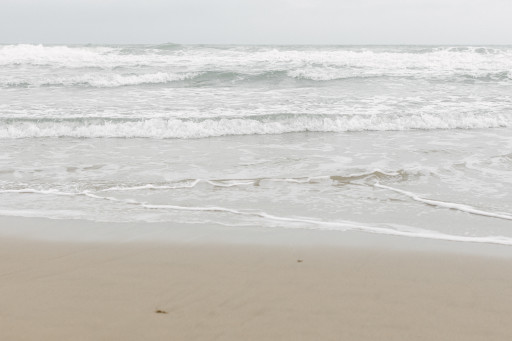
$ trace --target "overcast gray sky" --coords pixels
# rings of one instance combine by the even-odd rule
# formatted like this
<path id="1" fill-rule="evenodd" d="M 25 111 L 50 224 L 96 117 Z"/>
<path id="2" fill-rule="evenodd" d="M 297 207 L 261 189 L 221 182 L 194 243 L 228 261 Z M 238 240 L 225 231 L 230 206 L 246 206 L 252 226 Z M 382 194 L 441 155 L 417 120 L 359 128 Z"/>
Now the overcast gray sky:
<path id="1" fill-rule="evenodd" d="M 208 0 L 5 0 L 0 0 L 0 43 L 162 43 L 166 42 L 183 43 L 300 44 L 512 44 L 512 1 L 507 0 Z"/>

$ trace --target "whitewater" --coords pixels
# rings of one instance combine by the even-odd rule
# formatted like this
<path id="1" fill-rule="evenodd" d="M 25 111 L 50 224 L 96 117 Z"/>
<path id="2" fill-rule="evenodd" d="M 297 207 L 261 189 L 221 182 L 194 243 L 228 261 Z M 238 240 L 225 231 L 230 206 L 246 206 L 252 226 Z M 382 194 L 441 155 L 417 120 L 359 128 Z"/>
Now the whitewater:
<path id="1" fill-rule="evenodd" d="M 340 231 L 354 230 L 398 236 L 512 245 L 512 46 L 338 46 L 146 45 L 18 45 L 0 45 L 0 215 L 24 216 L 116 222 L 164 222 L 194 225 L 217 224 L 241 228 L 292 228 Z"/>

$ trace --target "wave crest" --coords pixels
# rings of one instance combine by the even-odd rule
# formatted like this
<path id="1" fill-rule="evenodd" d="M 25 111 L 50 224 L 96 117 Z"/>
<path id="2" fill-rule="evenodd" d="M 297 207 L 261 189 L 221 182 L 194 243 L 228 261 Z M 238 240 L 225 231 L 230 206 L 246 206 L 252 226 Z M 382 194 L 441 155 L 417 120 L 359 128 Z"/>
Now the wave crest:
<path id="1" fill-rule="evenodd" d="M 199 73 L 174 73 L 156 72 L 158 73 L 142 74 L 129 74 L 125 75 L 119 74 L 86 74 L 81 76 L 69 77 L 60 77 L 36 80 L 36 82 L 32 82 L 23 80 L 8 81 L 4 84 L 8 87 L 20 87 L 43 86 L 88 86 L 102 88 L 149 84 L 164 84 L 178 81 L 182 81 L 196 77 Z"/>
<path id="2" fill-rule="evenodd" d="M 278 134 L 296 132 L 336 132 L 359 131 L 384 131 L 422 129 L 426 130 L 437 129 L 462 129 L 512 127 L 512 115 L 500 114 L 478 114 L 444 113 L 442 114 L 373 115 L 274 115 L 254 116 L 243 118 L 175 119 L 166 119 L 162 118 L 135 120 L 120 120 L 110 121 L 97 119 L 87 120 L 47 120 L 41 121 L 28 119 L 22 120 L 5 120 L 0 129 L 0 138 L 58 137 L 107 138 L 201 138 L 218 136 L 241 135 Z"/>

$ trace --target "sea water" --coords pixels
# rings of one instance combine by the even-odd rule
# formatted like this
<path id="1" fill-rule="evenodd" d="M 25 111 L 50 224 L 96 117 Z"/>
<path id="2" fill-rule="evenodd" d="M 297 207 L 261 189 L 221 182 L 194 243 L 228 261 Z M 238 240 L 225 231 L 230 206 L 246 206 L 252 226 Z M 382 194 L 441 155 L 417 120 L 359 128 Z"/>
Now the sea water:
<path id="1" fill-rule="evenodd" d="M 0 215 L 41 217 L 114 222 L 163 222 L 187 224 L 192 230 L 196 224 L 225 225 L 240 228 L 339 230 L 339 239 L 348 230 L 415 237 L 512 245 L 512 46 L 198 46 L 167 44 L 163 45 L 0 45 Z"/>

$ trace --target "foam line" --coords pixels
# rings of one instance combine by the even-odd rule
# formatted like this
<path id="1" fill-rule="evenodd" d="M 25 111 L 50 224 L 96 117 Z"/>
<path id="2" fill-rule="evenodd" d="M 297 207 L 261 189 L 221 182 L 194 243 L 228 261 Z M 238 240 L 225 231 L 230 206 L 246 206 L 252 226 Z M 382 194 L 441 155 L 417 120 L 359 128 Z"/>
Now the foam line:
<path id="1" fill-rule="evenodd" d="M 385 189 L 399 193 L 409 197 L 414 200 L 420 202 L 433 206 L 451 209 L 460 211 L 472 214 L 490 217 L 508 220 L 512 220 L 512 215 L 507 213 L 495 212 L 491 212 L 480 210 L 471 206 L 463 204 L 446 202 L 429 199 L 422 198 L 414 193 L 387 186 L 377 183 L 373 186 L 380 188 Z"/>
<path id="2" fill-rule="evenodd" d="M 257 212 L 243 211 L 217 206 L 200 207 L 163 204 L 150 204 L 137 202 L 130 200 L 122 200 L 110 197 L 104 197 L 93 195 L 86 193 L 87 196 L 114 201 L 136 204 L 149 209 L 167 209 L 185 211 L 219 212 L 237 215 L 258 217 L 275 221 L 314 225 L 313 229 L 337 231 L 357 231 L 380 234 L 406 237 L 461 242 L 481 243 L 507 245 L 512 245 L 512 238 L 501 236 L 491 236 L 477 237 L 459 236 L 418 229 L 410 232 L 411 228 L 402 226 L 381 224 L 382 225 L 375 226 L 349 221 L 342 221 L 330 222 L 320 221 L 310 218 L 302 218 L 284 217 L 272 215 L 265 212 Z M 298 227 L 284 226 L 284 228 L 293 228 L 310 229 L 313 227 Z"/>
<path id="3" fill-rule="evenodd" d="M 190 184 L 185 184 L 179 185 L 181 184 L 173 185 L 159 185 L 147 184 L 138 186 L 122 187 L 118 186 L 99 190 L 99 192 L 116 191 L 126 191 L 137 190 L 150 189 L 154 190 L 161 189 L 173 189 L 192 188 L 202 181 L 201 179 L 195 179 L 195 180 L 189 183 Z"/>
<path id="4" fill-rule="evenodd" d="M 276 221 L 298 223 L 303 225 L 308 223 L 309 227 L 301 226 L 284 226 L 284 228 L 329 230 L 334 231 L 357 231 L 380 234 L 416 238 L 422 238 L 447 241 L 512 245 L 512 238 L 501 236 L 495 236 L 473 237 L 452 235 L 426 230 L 415 229 L 412 232 L 410 227 L 390 224 L 369 225 L 351 221 L 343 221 L 329 222 L 308 218 L 282 217 L 269 214 L 265 212 L 253 211 L 242 211 L 234 209 L 216 206 L 200 207 L 163 204 L 150 204 L 129 199 L 119 199 L 112 197 L 107 197 L 99 196 L 88 191 L 77 193 L 70 193 L 51 191 L 43 191 L 28 189 L 23 190 L 6 190 L 3 192 L 30 193 L 34 193 L 56 195 L 83 195 L 94 199 L 105 200 L 127 204 L 135 205 L 149 209 L 165 209 L 185 211 L 219 212 L 237 215 L 256 217 Z M 0 214 L 9 215 L 7 210 L 1 210 Z M 388 186 L 379 185 L 381 188 L 390 189 Z M 400 194 L 403 191 L 398 190 Z"/>
<path id="5" fill-rule="evenodd" d="M 23 188 L 25 189 L 12 189 L 0 190 L 0 193 L 22 193 L 43 194 L 57 195 L 64 196 L 73 196 L 80 195 L 80 193 L 75 193 L 63 192 L 51 189 L 49 190 L 40 190 L 28 188 Z"/>
<path id="6" fill-rule="evenodd" d="M 246 181 L 242 181 L 238 182 L 233 180 L 226 181 L 229 183 L 225 183 L 221 182 L 223 180 L 206 180 L 204 181 L 211 185 L 217 187 L 231 187 L 240 186 L 251 185 L 255 183 L 256 182 L 252 180 Z"/>

